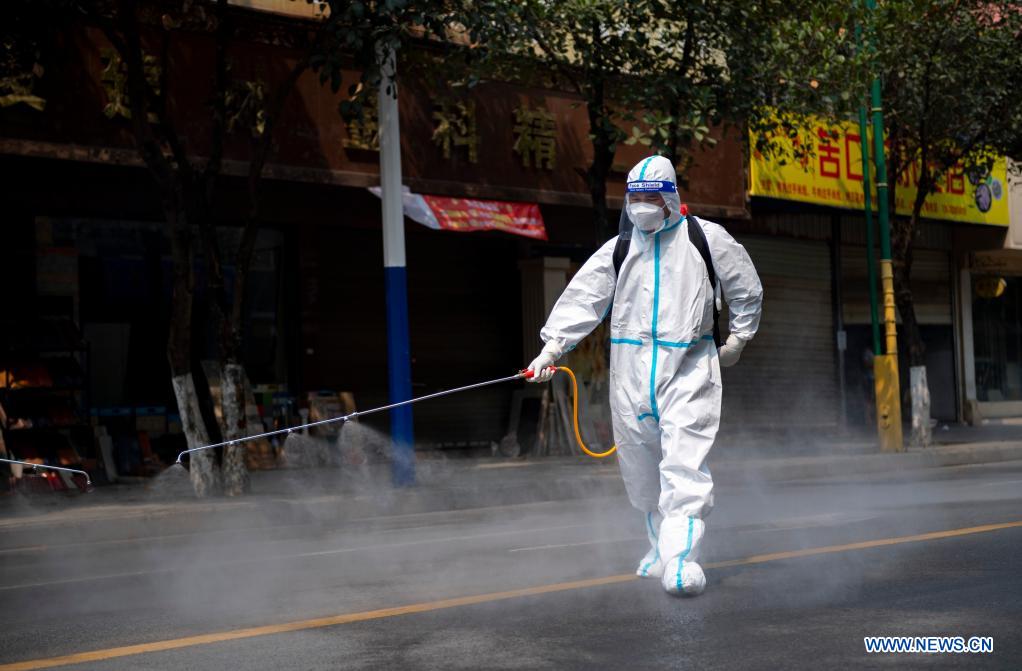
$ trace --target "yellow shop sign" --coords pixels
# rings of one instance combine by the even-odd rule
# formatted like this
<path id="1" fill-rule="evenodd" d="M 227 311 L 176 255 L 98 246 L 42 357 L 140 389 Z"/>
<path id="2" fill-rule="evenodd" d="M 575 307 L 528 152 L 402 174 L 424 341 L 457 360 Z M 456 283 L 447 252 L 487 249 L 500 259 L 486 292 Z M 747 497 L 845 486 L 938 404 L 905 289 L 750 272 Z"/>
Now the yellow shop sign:
<path id="1" fill-rule="evenodd" d="M 847 122 L 836 123 L 814 120 L 808 138 L 804 129 L 795 139 L 778 135 L 773 140 L 789 145 L 783 149 L 791 150 L 800 145 L 814 147 L 813 155 L 784 163 L 776 158 L 767 158 L 753 150 L 750 164 L 751 195 L 790 200 L 851 209 L 861 209 L 864 204 L 863 189 L 861 139 L 858 124 Z M 1005 157 L 999 157 L 988 175 L 967 174 L 960 166 L 951 170 L 941 179 L 937 191 L 927 196 L 922 216 L 935 219 L 1003 226 L 1009 225 L 1009 209 L 1007 199 L 1007 169 Z M 917 192 L 919 164 L 910 167 L 899 178 L 895 194 L 897 214 L 909 216 Z M 876 205 L 875 175 L 871 175 L 873 209 Z"/>

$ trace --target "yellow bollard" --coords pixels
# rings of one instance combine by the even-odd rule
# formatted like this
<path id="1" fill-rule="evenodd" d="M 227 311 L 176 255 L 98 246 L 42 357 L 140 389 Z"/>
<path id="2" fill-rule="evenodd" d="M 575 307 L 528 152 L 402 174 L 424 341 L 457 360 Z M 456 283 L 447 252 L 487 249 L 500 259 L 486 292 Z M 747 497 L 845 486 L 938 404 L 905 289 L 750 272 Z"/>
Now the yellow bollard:
<path id="1" fill-rule="evenodd" d="M 885 352 L 889 355 L 897 355 L 897 348 L 896 308 L 893 275 L 893 267 L 891 259 L 881 259 L 880 264 L 883 299 L 885 331 Z"/>
<path id="2" fill-rule="evenodd" d="M 873 360 L 875 380 L 876 414 L 878 432 L 881 450 L 885 452 L 904 452 L 903 441 L 897 354 L 876 355 Z"/>

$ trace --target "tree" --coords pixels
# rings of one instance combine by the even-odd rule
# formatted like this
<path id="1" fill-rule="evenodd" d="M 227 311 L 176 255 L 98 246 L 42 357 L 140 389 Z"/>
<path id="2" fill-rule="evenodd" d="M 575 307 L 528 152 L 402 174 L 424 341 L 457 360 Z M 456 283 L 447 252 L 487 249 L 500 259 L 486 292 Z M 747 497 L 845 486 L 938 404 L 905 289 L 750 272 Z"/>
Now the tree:
<path id="1" fill-rule="evenodd" d="M 628 100 L 634 111 L 627 118 L 642 122 L 632 128 L 627 144 L 640 143 L 673 160 L 682 182 L 693 161 L 693 153 L 698 147 L 713 148 L 717 140 L 709 133 L 712 126 L 738 131 L 744 143 L 749 122 L 772 123 L 764 114 L 766 101 L 782 98 L 799 99 L 787 85 L 784 73 L 793 52 L 788 46 L 795 37 L 804 37 L 799 30 L 806 15 L 814 10 L 814 2 L 764 0 L 756 3 L 740 2 L 691 2 L 682 4 L 651 2 L 644 7 L 643 47 L 629 83 L 637 93 Z"/>
<path id="2" fill-rule="evenodd" d="M 378 91 L 383 79 L 381 69 L 392 51 L 400 54 L 410 45 L 428 43 L 448 54 L 469 43 L 465 18 L 477 11 L 470 0 L 401 0 L 386 2 L 351 2 L 347 0 L 303 0 L 309 4 L 320 4 L 325 20 L 322 31 L 326 38 L 317 43 L 311 54 L 310 67 L 319 74 L 321 83 L 328 85 L 335 94 L 341 90 L 345 67 L 359 71 L 359 82 L 349 86 L 346 97 L 339 105 L 339 113 L 346 119 L 359 118 L 367 107 L 375 109 Z"/>
<path id="3" fill-rule="evenodd" d="M 915 311 L 911 282 L 913 251 L 927 198 L 940 189 L 951 171 L 962 170 L 974 179 L 986 177 L 994 158 L 1016 150 L 1022 137 L 1022 90 L 1014 83 L 1022 80 L 1022 6 L 1015 4 L 1000 5 L 979 0 L 914 0 L 880 5 L 868 35 L 874 71 L 882 77 L 886 127 L 888 132 L 888 156 L 890 211 L 894 213 L 898 187 L 917 181 L 917 189 L 909 217 L 893 217 L 891 230 L 896 302 L 902 321 L 901 335 L 912 367 L 925 366 L 925 350 Z M 926 401 L 922 417 L 914 418 L 912 442 L 923 445 L 930 444 L 928 390 L 912 389 Z"/>
<path id="4" fill-rule="evenodd" d="M 45 107 L 45 100 L 36 93 L 36 85 L 45 73 L 43 51 L 47 32 L 53 29 L 54 21 L 47 15 L 46 8 L 37 3 L 16 0 L 13 7 L 4 12 L 3 21 L 0 25 L 0 108 L 23 104 L 41 112 Z"/>
<path id="5" fill-rule="evenodd" d="M 218 142 L 222 145 L 225 135 L 238 132 L 248 138 L 249 152 L 245 189 L 248 203 L 243 230 L 234 256 L 235 264 L 234 281 L 230 297 L 224 278 L 224 251 L 216 233 L 215 220 L 210 217 L 202 228 L 204 249 L 213 297 L 214 324 L 218 334 L 218 350 L 221 373 L 221 403 L 223 411 L 223 439 L 229 441 L 244 437 L 246 428 L 245 400 L 246 396 L 245 377 L 241 356 L 244 310 L 248 277 L 258 235 L 264 169 L 273 149 L 274 133 L 288 99 L 302 74 L 307 71 L 310 59 L 320 37 L 315 34 L 302 50 L 284 79 L 273 88 L 269 82 L 241 80 L 230 75 L 230 69 L 216 77 L 224 86 L 213 94 L 215 127 L 220 125 Z M 248 478 L 243 445 L 228 445 L 224 451 L 221 468 L 225 494 L 237 495 L 248 491 Z M 224 67 L 224 60 L 217 56 L 217 67 Z"/>
<path id="6" fill-rule="evenodd" d="M 561 2 L 497 0 L 480 4 L 469 25 L 473 40 L 482 50 L 481 56 L 472 63 L 475 78 L 487 77 L 527 83 L 543 80 L 577 94 L 586 106 L 593 157 L 586 174 L 593 208 L 593 224 L 597 242 L 611 237 L 614 231 L 609 220 L 606 182 L 611 173 L 617 145 L 627 137 L 621 127 L 629 112 L 629 77 L 648 55 L 649 37 L 644 29 L 650 16 L 651 3 L 640 0 L 634 3 L 621 0 L 572 0 Z"/>
<path id="7" fill-rule="evenodd" d="M 365 107 L 373 104 L 379 86 L 381 55 L 391 49 L 405 54 L 414 45 L 416 76 L 428 79 L 439 97 L 454 97 L 487 79 L 532 83 L 542 81 L 579 93 L 587 109 L 594 154 L 587 176 L 594 209 L 594 223 L 598 240 L 610 236 L 605 182 L 610 173 L 617 145 L 625 136 L 618 122 L 622 113 L 615 89 L 628 63 L 638 60 L 637 40 L 627 24 L 633 13 L 628 3 L 617 0 L 574 0 L 554 3 L 531 0 L 524 2 L 501 0 L 482 2 L 451 0 L 446 2 L 354 3 L 326 0 L 341 50 L 331 47 L 313 57 L 312 65 L 335 92 L 340 89 L 344 66 L 360 71 L 360 83 L 351 86 L 340 110 L 345 117 L 359 116 Z"/>
<path id="8" fill-rule="evenodd" d="M 307 30 L 295 29 L 302 50 L 285 78 L 273 90 L 267 82 L 242 80 L 234 76 L 230 50 L 237 26 L 238 10 L 219 0 L 210 8 L 185 0 L 175 8 L 130 0 L 118 0 L 115 4 L 81 3 L 86 16 L 100 27 L 116 51 L 107 68 L 115 74 L 108 89 L 114 108 L 130 120 L 135 144 L 160 190 L 164 214 L 171 230 L 174 269 L 171 329 L 168 345 L 174 391 L 190 448 L 210 442 L 199 410 L 191 367 L 192 226 L 198 227 L 207 264 L 214 326 L 217 332 L 223 422 L 221 430 L 225 442 L 245 436 L 245 378 L 240 356 L 246 283 L 258 232 L 261 179 L 273 146 L 273 134 L 287 100 L 302 73 L 307 70 L 313 50 L 323 36 L 317 32 L 310 37 Z M 195 156 L 187 138 L 176 125 L 181 117 L 171 115 L 170 77 L 194 77 L 195 73 L 175 70 L 169 56 L 175 33 L 189 30 L 210 33 L 215 41 L 209 109 L 194 112 L 210 114 L 209 156 L 204 159 Z M 250 153 L 246 181 L 248 207 L 238 249 L 233 290 L 229 292 L 224 280 L 224 253 L 216 232 L 218 222 L 214 208 L 223 170 L 225 144 L 232 133 L 248 136 Z M 249 488 L 242 444 L 229 444 L 224 448 L 221 469 L 223 492 L 229 495 L 243 494 Z M 190 469 L 196 494 L 203 497 L 218 488 L 211 452 L 193 452 Z"/>
<path id="9" fill-rule="evenodd" d="M 613 234 L 607 218 L 606 186 L 618 143 L 642 144 L 672 159 L 683 183 L 695 149 L 716 144 L 709 128 L 716 125 L 741 129 L 742 137 L 748 121 L 761 118 L 765 102 L 785 98 L 800 99 L 787 83 L 783 71 L 798 61 L 793 49 L 805 16 L 833 14 L 828 4 L 802 0 L 778 0 L 674 3 L 663 0 L 576 0 L 556 3 L 497 0 L 480 4 L 469 25 L 473 41 L 484 54 L 469 65 L 477 71 L 476 78 L 490 77 L 530 83 L 540 80 L 576 92 L 587 107 L 594 156 L 587 173 L 598 241 Z M 812 89 L 800 98 L 819 100 Z"/>
<path id="10" fill-rule="evenodd" d="M 800 23 L 778 23 L 783 38 L 767 45 L 759 61 L 766 76 L 779 76 L 784 82 L 768 105 L 783 112 L 781 123 L 764 115 L 752 115 L 756 149 L 784 160 L 812 156 L 815 150 L 807 119 L 809 114 L 838 119 L 854 118 L 874 77 L 880 77 L 885 125 L 895 297 L 901 320 L 901 348 L 912 367 L 925 366 L 925 349 L 915 312 L 911 283 L 913 251 L 928 197 L 939 190 L 951 172 L 961 170 L 974 179 L 983 179 L 994 157 L 1014 154 L 1022 144 L 1022 90 L 1013 84 L 1022 74 L 1022 7 L 1017 3 L 990 3 L 983 0 L 910 0 L 880 3 L 874 11 L 859 3 L 827 3 L 805 14 Z M 929 393 L 925 388 L 915 388 L 921 416 L 913 419 L 913 443 L 929 444 Z M 915 182 L 917 189 L 908 217 L 895 216 L 898 187 Z M 802 139 L 794 157 L 771 138 L 779 131 Z M 801 45 L 793 59 L 787 44 Z M 848 39 L 861 31 L 861 39 Z"/>
<path id="11" fill-rule="evenodd" d="M 43 52 L 52 34 L 84 25 L 98 28 L 108 41 L 102 82 L 107 98 L 104 114 L 114 123 L 128 123 L 135 148 L 156 184 L 171 243 L 173 265 L 171 313 L 167 350 L 173 388 L 189 448 L 210 443 L 210 432 L 201 413 L 192 368 L 193 259 L 196 245 L 192 232 L 198 229 L 208 269 L 213 322 L 218 335 L 218 357 L 222 383 L 223 436 L 226 441 L 244 436 L 244 376 L 239 356 L 246 282 L 259 224 L 260 182 L 273 147 L 273 133 L 287 99 L 308 64 L 316 44 L 327 37 L 315 29 L 322 22 L 276 29 L 275 43 L 302 48 L 286 77 L 274 87 L 263 81 L 245 81 L 236 76 L 230 50 L 246 10 L 230 7 L 227 0 L 204 3 L 182 0 L 151 2 L 135 0 L 17 0 L 9 22 L 4 22 L 0 70 L 0 101 L 5 105 L 24 103 L 40 109 L 46 102 L 34 94 L 35 83 L 42 75 Z M 246 184 L 249 203 L 237 251 L 233 292 L 224 284 L 224 253 L 217 235 L 216 199 L 223 172 L 225 146 L 232 135 L 249 137 L 249 156 Z M 245 492 L 248 485 L 243 445 L 228 445 L 223 452 L 221 473 L 217 473 L 212 452 L 195 452 L 189 466 L 196 495 L 205 496 L 221 488 L 230 496 Z M 197 72 L 178 66 L 172 55 L 175 44 L 186 33 L 209 35 L 213 43 L 213 66 L 208 80 L 197 79 L 196 85 L 211 92 L 202 109 L 184 109 L 172 92 L 177 82 L 195 80 Z M 196 155 L 201 139 L 184 134 L 181 124 L 188 117 L 210 118 L 207 157 Z"/>

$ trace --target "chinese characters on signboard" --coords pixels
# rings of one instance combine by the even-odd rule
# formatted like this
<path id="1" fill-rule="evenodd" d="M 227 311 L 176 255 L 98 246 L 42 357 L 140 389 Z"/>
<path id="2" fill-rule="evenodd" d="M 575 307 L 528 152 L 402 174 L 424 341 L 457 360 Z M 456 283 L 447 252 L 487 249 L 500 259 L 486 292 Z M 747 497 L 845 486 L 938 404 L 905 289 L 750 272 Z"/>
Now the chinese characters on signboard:
<path id="1" fill-rule="evenodd" d="M 476 107 L 473 101 L 439 103 L 435 105 L 432 117 L 435 124 L 432 138 L 435 144 L 440 147 L 445 159 L 451 159 L 452 148 L 467 147 L 469 163 L 478 163 L 478 136 L 476 124 Z"/>
<path id="2" fill-rule="evenodd" d="M 511 149 L 519 156 L 523 166 L 529 168 L 555 169 L 557 161 L 557 126 L 554 114 L 546 109 L 521 106 L 513 110 L 513 128 L 514 142 Z M 466 147 L 468 162 L 477 163 L 479 139 L 477 128 L 475 103 L 471 101 L 438 103 L 434 105 L 432 117 L 434 122 L 433 141 L 441 150 L 443 157 L 449 160 L 454 150 L 460 147 Z"/>
<path id="3" fill-rule="evenodd" d="M 557 130 L 555 116 L 546 109 L 519 107 L 514 110 L 514 124 L 513 131 L 515 138 L 513 149 L 520 156 L 523 166 L 527 168 L 533 167 L 551 169 L 556 166 L 556 136 Z"/>
<path id="4" fill-rule="evenodd" d="M 496 231 L 542 240 L 547 239 L 544 221 L 538 204 L 530 203 L 448 197 L 413 193 L 406 190 L 402 195 L 404 215 L 431 229 L 459 232 Z M 369 191 L 378 197 L 383 193 L 380 187 L 370 187 Z"/>
<path id="5" fill-rule="evenodd" d="M 753 150 L 751 161 L 751 195 L 799 201 L 860 210 L 864 205 L 861 140 L 858 124 L 848 123 L 829 123 L 817 120 L 812 125 L 808 139 L 804 134 L 791 138 L 780 136 L 790 149 L 812 145 L 815 152 L 802 153 L 797 161 L 784 163 L 776 158 L 768 158 Z M 929 195 L 924 205 L 923 216 L 937 219 L 1007 226 L 1009 219 L 1006 192 L 1006 163 L 1003 157 L 996 161 L 988 175 L 967 175 L 961 167 L 953 168 L 942 177 L 936 192 Z M 919 180 L 920 166 L 914 164 L 899 176 L 895 194 L 897 214 L 910 215 Z M 873 206 L 876 207 L 875 176 L 871 181 Z"/>
<path id="6" fill-rule="evenodd" d="M 544 222 L 538 204 L 444 197 L 440 196 L 426 195 L 422 196 L 434 214 L 440 229 L 463 232 L 493 230 L 541 240 L 547 239 Z"/>
<path id="7" fill-rule="evenodd" d="M 361 118 L 352 119 L 347 124 L 347 138 L 342 141 L 342 146 L 347 149 L 379 151 L 379 132 L 377 110 L 374 106 L 368 106 L 363 109 Z"/>

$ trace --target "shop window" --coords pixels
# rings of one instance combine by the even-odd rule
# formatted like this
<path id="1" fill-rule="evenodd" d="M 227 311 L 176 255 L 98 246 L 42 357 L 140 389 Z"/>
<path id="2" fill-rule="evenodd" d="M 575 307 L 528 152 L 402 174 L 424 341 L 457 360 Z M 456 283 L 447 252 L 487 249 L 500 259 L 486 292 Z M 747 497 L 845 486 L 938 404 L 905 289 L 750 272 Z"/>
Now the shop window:
<path id="1" fill-rule="evenodd" d="M 1022 401 L 1022 277 L 976 276 L 973 281 L 973 328 L 977 397 L 980 402 Z"/>

